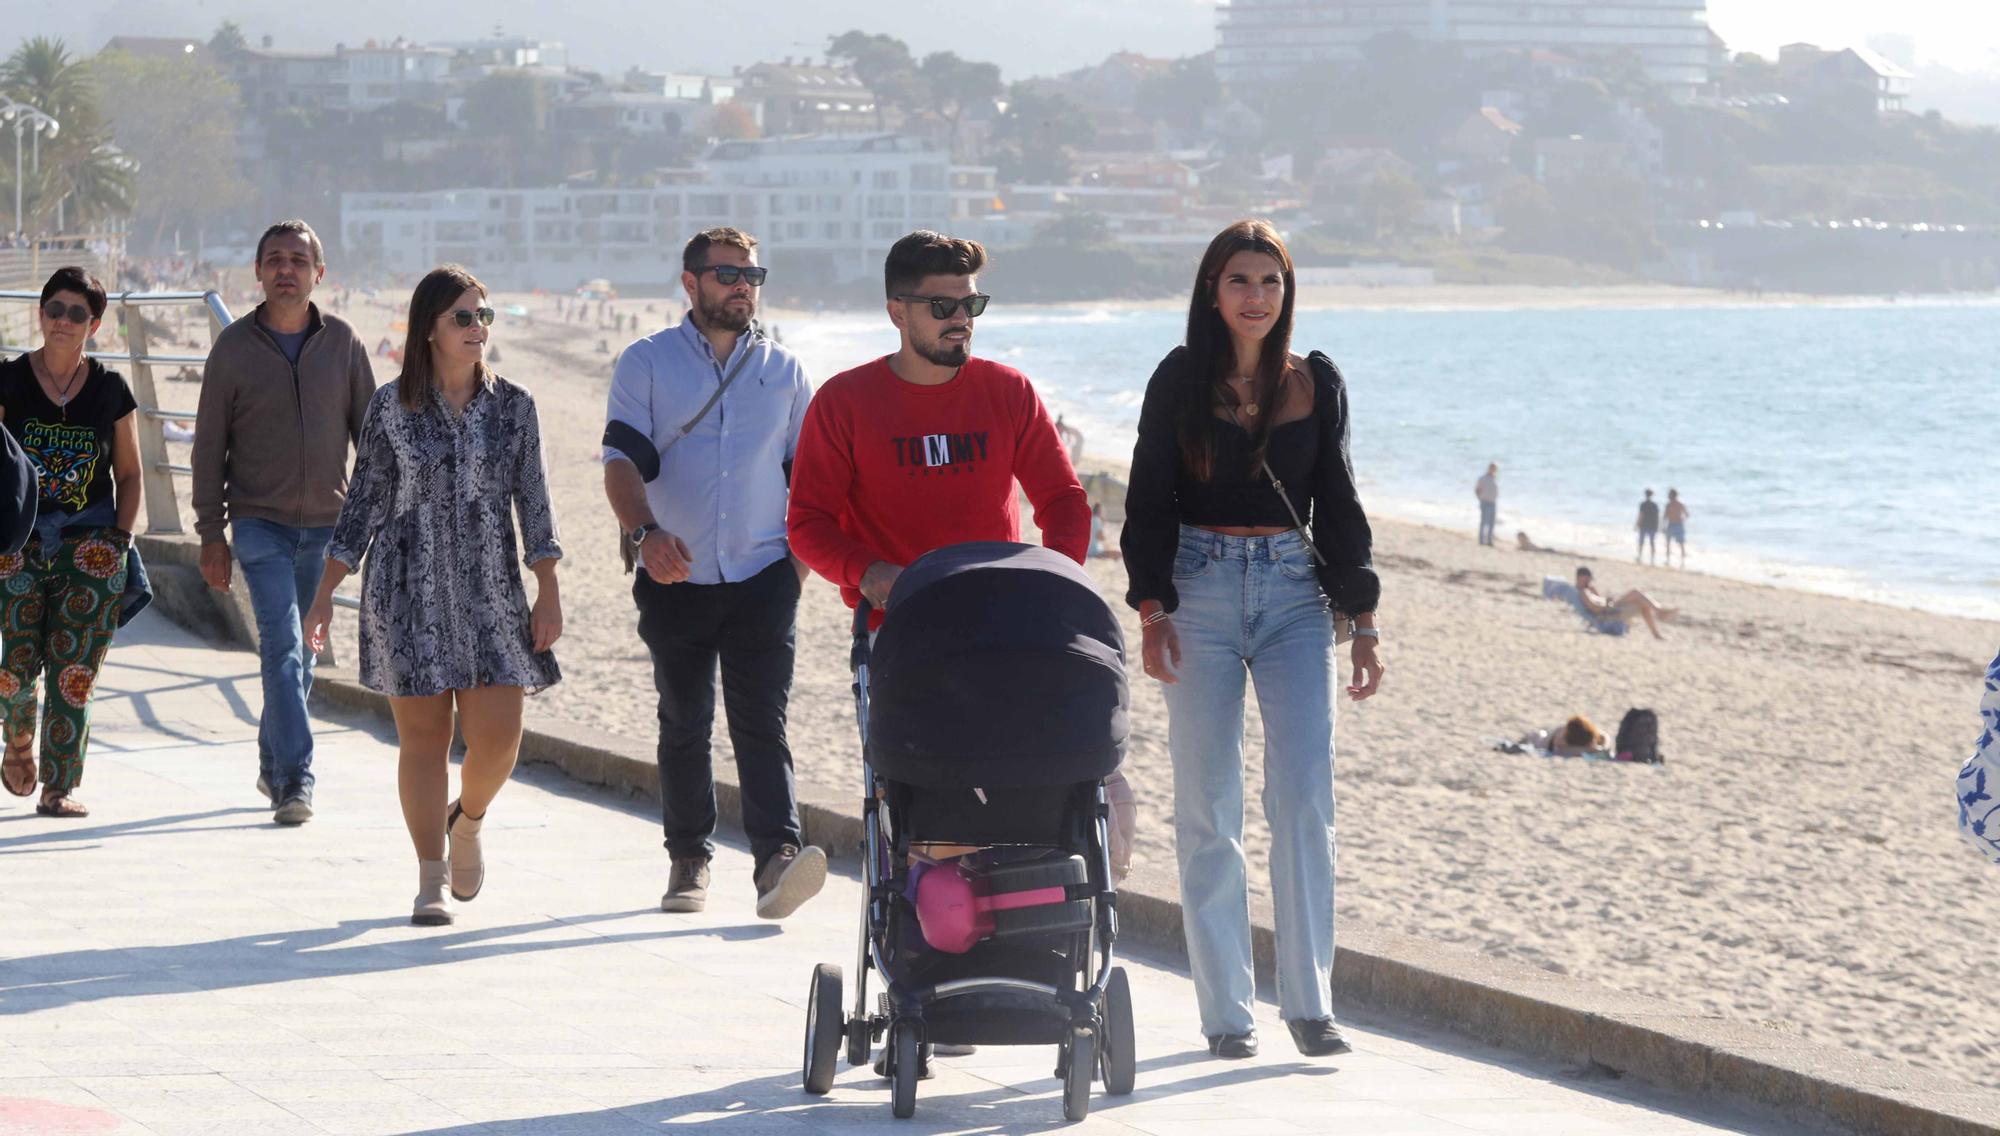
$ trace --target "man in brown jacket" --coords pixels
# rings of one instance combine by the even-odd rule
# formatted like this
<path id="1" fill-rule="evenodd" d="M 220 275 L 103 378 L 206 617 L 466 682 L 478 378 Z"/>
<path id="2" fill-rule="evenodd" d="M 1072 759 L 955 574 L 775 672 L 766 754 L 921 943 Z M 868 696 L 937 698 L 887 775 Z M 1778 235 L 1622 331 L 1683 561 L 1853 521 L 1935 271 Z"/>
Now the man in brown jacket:
<path id="1" fill-rule="evenodd" d="M 367 351 L 345 320 L 321 312 L 310 298 L 325 272 L 322 244 L 304 220 L 273 224 L 258 243 L 254 272 L 266 298 L 249 317 L 237 320 L 218 334 L 205 368 L 193 448 L 193 496 L 203 575 L 210 586 L 227 592 L 231 585 L 231 550 L 223 529 L 230 526 L 257 623 L 263 687 L 258 788 L 275 808 L 274 820 L 281 825 L 299 825 L 312 817 L 313 741 L 306 705 L 314 658 L 303 637 L 300 614 L 317 592 L 330 536 L 345 499 L 349 446 L 358 440 L 364 413 L 375 386 Z"/>

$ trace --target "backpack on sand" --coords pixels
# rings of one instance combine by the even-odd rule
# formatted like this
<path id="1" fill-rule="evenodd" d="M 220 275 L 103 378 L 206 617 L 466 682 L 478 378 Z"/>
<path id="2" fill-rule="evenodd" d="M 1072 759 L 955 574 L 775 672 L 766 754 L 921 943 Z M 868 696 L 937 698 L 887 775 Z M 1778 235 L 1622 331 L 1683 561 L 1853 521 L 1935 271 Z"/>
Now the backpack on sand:
<path id="1" fill-rule="evenodd" d="M 1658 716 L 1653 710 L 1635 708 L 1627 711 L 1618 727 L 1614 747 L 1616 760 L 1650 764 L 1663 764 L 1664 759 L 1659 749 L 1659 727 Z"/>

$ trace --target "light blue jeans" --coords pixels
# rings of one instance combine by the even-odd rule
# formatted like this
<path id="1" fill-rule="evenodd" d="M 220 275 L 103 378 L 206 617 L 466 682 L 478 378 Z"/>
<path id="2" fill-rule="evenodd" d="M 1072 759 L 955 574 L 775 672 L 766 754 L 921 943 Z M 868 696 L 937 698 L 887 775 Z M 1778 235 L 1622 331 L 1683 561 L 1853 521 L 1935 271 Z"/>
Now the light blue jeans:
<path id="1" fill-rule="evenodd" d="M 1173 572 L 1180 605 L 1173 619 L 1183 653 L 1177 683 L 1164 685 L 1175 783 L 1175 826 L 1186 939 L 1205 1036 L 1251 1032 L 1255 991 L 1243 834 L 1245 671 L 1257 691 L 1265 732 L 1263 808 L 1271 834 L 1270 868 L 1277 944 L 1277 990 L 1285 1020 L 1332 1018 L 1330 981 L 1334 950 L 1334 628 L 1302 539 L 1295 533 L 1263 538 L 1227 537 L 1183 526 Z"/>
<path id="2" fill-rule="evenodd" d="M 232 521 L 236 558 L 241 565 L 258 628 L 263 700 L 258 739 L 260 772 L 269 782 L 279 803 L 297 794 L 310 801 L 315 780 L 312 768 L 314 743 L 307 708 L 314 657 L 303 636 L 302 613 L 316 597 L 332 527 L 297 528 L 254 517 Z"/>

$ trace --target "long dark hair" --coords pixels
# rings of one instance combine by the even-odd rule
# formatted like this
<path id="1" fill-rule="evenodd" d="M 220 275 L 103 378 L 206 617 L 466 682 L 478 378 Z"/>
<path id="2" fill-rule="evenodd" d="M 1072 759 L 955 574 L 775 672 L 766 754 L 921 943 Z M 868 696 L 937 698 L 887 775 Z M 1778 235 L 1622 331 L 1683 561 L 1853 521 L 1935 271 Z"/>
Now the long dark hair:
<path id="1" fill-rule="evenodd" d="M 431 351 L 430 337 L 437 319 L 468 289 L 477 289 L 483 298 L 488 294 L 485 286 L 464 267 L 456 264 L 446 264 L 432 270 L 418 283 L 410 302 L 401 372 L 398 377 L 398 400 L 404 408 L 414 411 L 428 407 L 430 393 L 437 385 Z M 480 373 L 484 378 L 484 366 L 481 362 Z"/>
<path id="2" fill-rule="evenodd" d="M 1179 402 L 1179 436 L 1184 462 L 1197 479 L 1206 481 L 1216 475 L 1210 419 L 1216 400 L 1216 384 L 1233 372 L 1237 361 L 1232 337 L 1217 308 L 1218 279 L 1229 260 L 1240 252 L 1259 252 L 1275 258 L 1282 268 L 1284 292 L 1278 317 L 1263 342 L 1254 384 L 1271 405 L 1249 424 L 1252 469 L 1262 461 L 1288 363 L 1295 302 L 1295 271 L 1289 252 L 1272 224 L 1261 219 L 1244 219 L 1229 225 L 1210 242 L 1198 269 L 1189 306 L 1186 340 L 1190 364 Z"/>

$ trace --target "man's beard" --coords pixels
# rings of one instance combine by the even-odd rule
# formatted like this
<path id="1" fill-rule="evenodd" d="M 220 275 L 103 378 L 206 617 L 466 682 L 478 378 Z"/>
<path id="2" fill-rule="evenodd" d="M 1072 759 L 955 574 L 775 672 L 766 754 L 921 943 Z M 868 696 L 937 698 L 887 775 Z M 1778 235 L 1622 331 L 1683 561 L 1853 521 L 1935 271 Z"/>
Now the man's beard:
<path id="1" fill-rule="evenodd" d="M 754 314 L 754 304 L 748 305 L 741 311 L 732 310 L 728 299 L 712 306 L 704 302 L 699 307 L 700 322 L 707 328 L 738 333 L 746 331 Z"/>
<path id="2" fill-rule="evenodd" d="M 919 356 L 931 364 L 943 367 L 962 367 L 969 359 L 969 339 L 948 341 L 941 338 L 928 343 L 913 340 L 913 348 Z"/>

